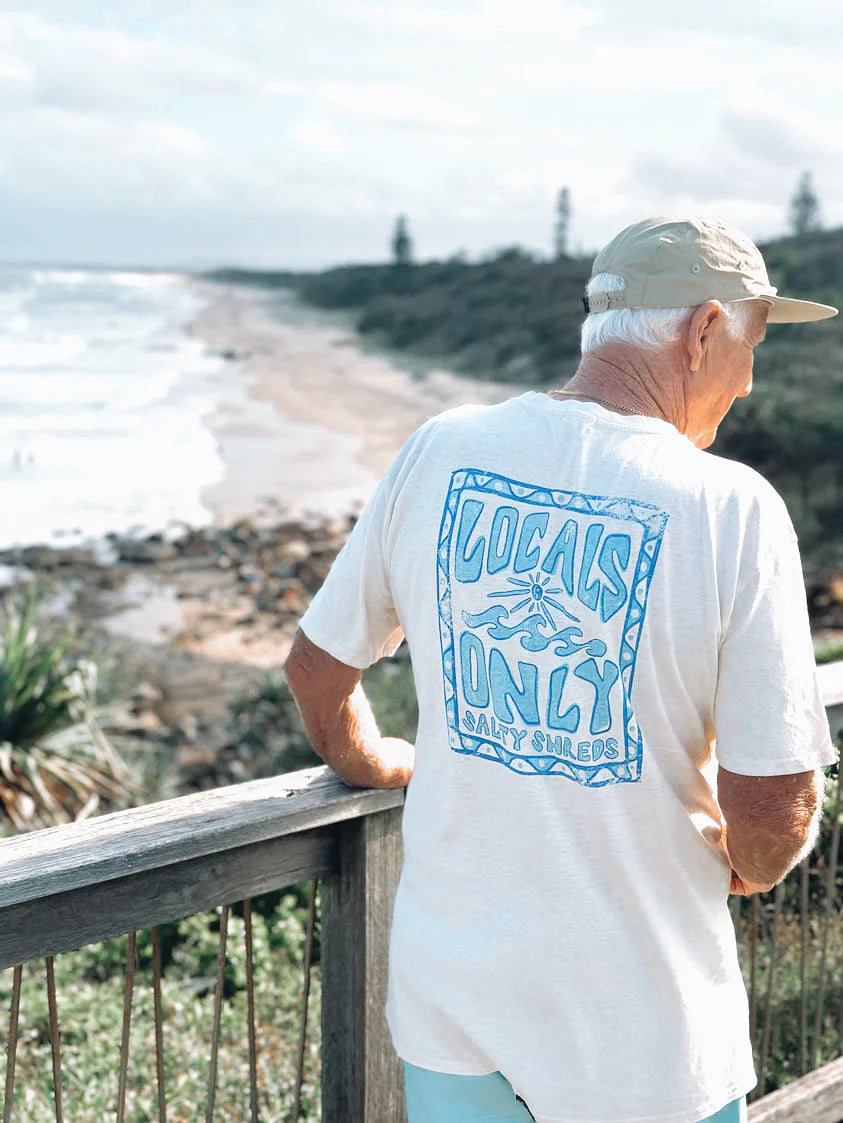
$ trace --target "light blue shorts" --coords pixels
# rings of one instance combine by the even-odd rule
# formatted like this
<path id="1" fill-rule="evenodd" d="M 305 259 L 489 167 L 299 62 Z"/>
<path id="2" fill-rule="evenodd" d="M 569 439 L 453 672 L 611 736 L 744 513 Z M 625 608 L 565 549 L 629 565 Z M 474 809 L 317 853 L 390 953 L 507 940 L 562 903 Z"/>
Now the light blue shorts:
<path id="1" fill-rule="evenodd" d="M 534 1118 L 526 1104 L 516 1096 L 513 1088 L 500 1072 L 479 1076 L 445 1074 L 417 1067 L 403 1061 L 408 1123 L 514 1123 L 530 1123 Z M 746 1123 L 747 1113 L 745 1098 L 741 1097 L 698 1123 Z"/>

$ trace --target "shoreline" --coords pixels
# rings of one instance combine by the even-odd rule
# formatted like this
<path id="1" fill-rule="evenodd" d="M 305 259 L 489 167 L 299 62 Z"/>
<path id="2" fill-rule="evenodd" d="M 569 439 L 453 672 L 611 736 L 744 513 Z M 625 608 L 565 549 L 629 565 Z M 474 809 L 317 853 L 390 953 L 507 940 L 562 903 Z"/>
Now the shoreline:
<path id="1" fill-rule="evenodd" d="M 401 366 L 397 357 L 364 350 L 354 330 L 307 308 L 290 292 L 196 281 L 209 302 L 185 329 L 222 356 L 229 356 L 243 374 L 245 398 L 224 397 L 216 414 L 207 419 L 227 468 L 222 480 L 203 489 L 202 498 L 217 525 L 269 505 L 291 514 L 319 513 L 335 517 L 359 510 L 406 439 L 431 415 L 466 403 L 493 404 L 523 391 L 523 386 L 467 378 L 434 366 L 420 374 Z"/>

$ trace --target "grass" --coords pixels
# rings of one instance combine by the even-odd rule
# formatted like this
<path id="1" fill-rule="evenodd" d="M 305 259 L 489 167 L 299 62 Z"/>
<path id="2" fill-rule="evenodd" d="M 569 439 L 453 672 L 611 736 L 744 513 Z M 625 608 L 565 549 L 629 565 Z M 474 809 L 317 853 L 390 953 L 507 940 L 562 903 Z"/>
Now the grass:
<path id="1" fill-rule="evenodd" d="M 56 957 L 57 1006 L 60 1024 L 64 1115 L 75 1123 L 98 1123 L 116 1113 L 127 937 Z M 203 1116 L 207 1093 L 218 936 L 217 914 L 200 914 L 161 929 L 167 959 L 163 980 L 165 1079 L 168 1120 L 189 1123 Z M 287 891 L 276 903 L 256 901 L 253 923 L 259 1100 L 261 1119 L 280 1120 L 290 1117 L 296 1070 L 303 973 L 304 917 L 299 896 Z M 215 1117 L 220 1120 L 249 1119 L 249 1088 L 244 927 L 242 917 L 231 914 L 229 924 L 219 1051 Z M 14 1100 L 15 1116 L 31 1123 L 51 1123 L 54 1119 L 50 1038 L 44 963 L 32 962 L 24 966 Z M 137 1123 L 158 1119 L 150 934 L 144 931 L 138 935 L 138 966 L 134 987 L 126 1118 Z M 317 968 L 313 970 L 300 1120 L 320 1119 L 320 992 Z M 0 1009 L 9 1010 L 12 971 L 0 974 Z M 4 1017 L 0 1034 L 0 1087 L 5 1079 L 7 1022 Z"/>

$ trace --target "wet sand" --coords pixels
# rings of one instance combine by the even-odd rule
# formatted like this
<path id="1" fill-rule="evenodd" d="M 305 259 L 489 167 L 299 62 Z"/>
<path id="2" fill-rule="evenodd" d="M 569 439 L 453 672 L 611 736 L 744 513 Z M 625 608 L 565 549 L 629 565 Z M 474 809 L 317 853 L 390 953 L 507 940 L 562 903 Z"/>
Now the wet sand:
<path id="1" fill-rule="evenodd" d="M 230 355 L 244 375 L 243 389 L 229 388 L 217 413 L 208 419 L 226 465 L 225 478 L 203 492 L 203 502 L 210 507 L 218 524 L 272 506 L 297 515 L 310 512 L 336 516 L 361 507 L 405 439 L 430 416 L 463 403 L 496 403 L 523 391 L 523 386 L 464 378 L 439 368 L 410 371 L 388 357 L 364 350 L 355 332 L 303 306 L 285 292 L 203 284 L 209 302 L 190 327 L 193 333 L 219 352 Z"/>

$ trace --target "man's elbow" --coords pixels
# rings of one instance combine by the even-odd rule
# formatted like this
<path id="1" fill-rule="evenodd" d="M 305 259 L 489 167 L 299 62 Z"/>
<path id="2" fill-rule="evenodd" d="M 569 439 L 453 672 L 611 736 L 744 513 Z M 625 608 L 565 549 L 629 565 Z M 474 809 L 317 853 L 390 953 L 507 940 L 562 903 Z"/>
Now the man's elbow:
<path id="1" fill-rule="evenodd" d="M 734 869 L 743 878 L 761 890 L 769 889 L 784 878 L 791 869 L 809 853 L 817 839 L 822 803 L 823 780 L 820 772 L 784 777 L 740 777 L 721 770 L 718 783 L 720 801 L 726 822 L 727 849 Z"/>
<path id="2" fill-rule="evenodd" d="M 308 665 L 307 659 L 303 655 L 301 646 L 294 641 L 293 645 L 283 666 L 283 672 L 289 688 L 294 697 L 297 698 L 305 693 L 312 682 L 312 669 Z"/>

